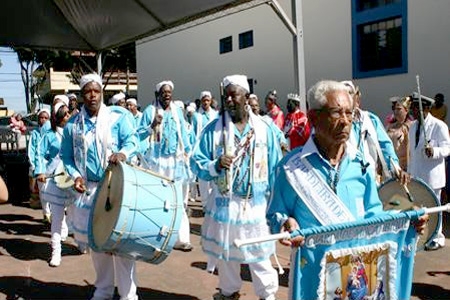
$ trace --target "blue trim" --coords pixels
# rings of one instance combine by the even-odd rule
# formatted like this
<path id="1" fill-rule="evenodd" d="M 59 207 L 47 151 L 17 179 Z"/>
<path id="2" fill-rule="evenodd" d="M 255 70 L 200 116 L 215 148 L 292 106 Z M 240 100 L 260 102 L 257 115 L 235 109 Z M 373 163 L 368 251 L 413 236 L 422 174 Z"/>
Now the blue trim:
<path id="1" fill-rule="evenodd" d="M 401 0 L 401 3 L 395 3 L 388 5 L 362 11 L 357 11 L 356 9 L 358 0 L 352 0 L 351 5 L 351 11 L 352 23 L 351 27 L 352 39 L 352 68 L 353 78 L 365 78 L 407 73 L 408 71 L 408 41 L 407 37 L 408 29 L 407 0 Z M 401 47 L 402 61 L 401 66 L 396 68 L 383 69 L 367 71 L 360 71 L 361 61 L 361 56 L 359 51 L 360 39 L 358 32 L 358 26 L 368 23 L 378 22 L 387 19 L 393 18 L 399 16 L 402 20 L 402 43 Z"/>

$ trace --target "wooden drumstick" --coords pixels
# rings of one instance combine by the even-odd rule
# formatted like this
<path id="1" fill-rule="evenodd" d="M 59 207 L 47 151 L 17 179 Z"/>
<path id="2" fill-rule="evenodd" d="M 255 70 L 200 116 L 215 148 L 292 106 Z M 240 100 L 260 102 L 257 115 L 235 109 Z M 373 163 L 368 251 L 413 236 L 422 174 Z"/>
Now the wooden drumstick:
<path id="1" fill-rule="evenodd" d="M 112 207 L 110 199 L 110 195 L 111 181 L 112 172 L 110 168 L 108 167 L 107 171 L 108 173 L 108 192 L 106 201 L 105 206 L 105 211 L 109 211 L 113 208 Z"/>
<path id="2" fill-rule="evenodd" d="M 414 199 L 411 194 L 406 184 L 403 184 L 401 185 L 407 196 L 409 201 L 412 202 L 414 202 Z M 392 158 L 391 156 L 390 158 L 390 162 L 391 166 L 393 166 L 395 173 L 395 174 L 398 179 L 400 175 L 400 171 L 399 168 L 395 163 Z"/>

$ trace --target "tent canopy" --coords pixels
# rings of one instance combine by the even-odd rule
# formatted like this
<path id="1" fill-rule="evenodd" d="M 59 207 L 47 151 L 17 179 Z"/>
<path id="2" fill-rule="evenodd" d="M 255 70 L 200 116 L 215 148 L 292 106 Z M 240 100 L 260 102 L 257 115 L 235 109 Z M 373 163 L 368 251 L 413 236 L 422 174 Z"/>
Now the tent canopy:
<path id="1" fill-rule="evenodd" d="M 99 51 L 112 48 L 135 41 L 144 37 L 155 38 L 206 22 L 212 19 L 259 5 L 269 0 L 31 0 L 3 0 L 0 12 L 0 45 L 5 46 L 40 48 L 49 48 L 71 50 L 88 50 Z"/>

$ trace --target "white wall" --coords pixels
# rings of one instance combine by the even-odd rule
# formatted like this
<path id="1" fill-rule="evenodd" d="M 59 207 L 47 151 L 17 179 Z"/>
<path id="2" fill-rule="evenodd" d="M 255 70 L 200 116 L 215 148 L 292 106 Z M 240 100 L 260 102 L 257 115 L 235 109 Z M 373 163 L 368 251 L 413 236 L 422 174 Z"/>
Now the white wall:
<path id="1" fill-rule="evenodd" d="M 137 60 L 139 83 L 139 99 L 142 104 L 147 104 L 153 97 L 153 90 L 156 83 L 164 79 L 172 79 L 175 84 L 175 97 L 185 100 L 197 98 L 201 90 L 210 89 L 217 98 L 220 80 L 226 75 L 240 73 L 256 80 L 255 91 L 262 100 L 269 89 L 277 89 L 282 106 L 284 107 L 286 94 L 294 91 L 293 40 L 291 34 L 267 4 L 254 9 L 230 16 L 169 36 L 154 41 L 137 43 Z M 450 19 L 448 15 L 450 8 L 450 0 L 408 0 L 408 73 L 356 80 L 363 94 L 362 103 L 364 108 L 374 111 L 383 119 L 390 111 L 389 97 L 396 95 L 407 95 L 416 90 L 416 74 L 420 74 L 422 94 L 432 97 L 440 91 L 446 96 L 446 102 L 450 105 Z M 307 89 L 319 79 L 330 79 L 343 80 L 352 78 L 351 9 L 351 0 L 303 0 L 303 14 L 306 84 Z M 252 29 L 254 33 L 254 46 L 243 50 L 238 50 L 238 34 Z M 219 56 L 219 39 L 233 35 L 233 51 Z M 291 0 L 282 0 L 280 5 L 291 15 Z"/>
<path id="2" fill-rule="evenodd" d="M 293 42 L 293 37 L 269 5 L 262 5 L 253 9 L 219 19 L 194 28 L 155 40 L 147 42 L 141 41 L 137 42 L 137 66 L 139 87 L 138 92 L 139 101 L 145 106 L 154 98 L 154 85 L 162 80 L 171 79 L 175 84 L 174 97 L 186 101 L 198 98 L 202 90 L 210 89 L 218 100 L 220 83 L 224 76 L 234 74 L 244 74 L 255 80 L 254 91 L 262 100 L 270 89 L 276 89 L 281 100 L 294 89 Z M 238 34 L 253 29 L 254 47 L 238 50 Z M 219 54 L 219 40 L 230 35 L 233 37 L 233 51 L 225 54 Z M 290 0 L 279 1 L 290 16 Z"/>

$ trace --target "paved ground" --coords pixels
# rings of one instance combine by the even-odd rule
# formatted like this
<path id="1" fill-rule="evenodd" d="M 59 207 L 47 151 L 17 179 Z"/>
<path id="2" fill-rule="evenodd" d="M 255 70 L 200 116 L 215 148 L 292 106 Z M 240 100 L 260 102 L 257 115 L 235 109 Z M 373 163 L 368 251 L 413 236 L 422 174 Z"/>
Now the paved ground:
<path id="1" fill-rule="evenodd" d="M 5 204 L 0 207 L 0 299 L 87 299 L 92 293 L 95 276 L 89 255 L 80 255 L 70 237 L 63 247 L 63 261 L 59 268 L 50 268 L 47 263 L 50 253 L 49 239 L 50 235 L 49 228 L 40 222 L 41 214 L 39 210 L 28 208 L 26 204 L 18 205 Z M 210 299 L 217 286 L 217 275 L 209 274 L 205 271 L 206 261 L 199 244 L 199 232 L 202 221 L 198 204 L 190 203 L 193 213 L 191 217 L 191 236 L 195 249 L 189 253 L 173 251 L 161 265 L 154 265 L 138 262 L 137 266 L 139 285 L 139 295 L 141 299 Z M 449 259 L 450 241 L 447 241 L 447 247 L 433 252 L 418 252 L 416 260 L 412 299 L 450 299 L 450 266 Z M 287 299 L 287 280 L 289 271 L 288 256 L 288 249 L 280 247 L 278 255 L 285 272 L 280 278 L 280 289 L 278 299 Z M 243 295 L 242 299 L 255 299 L 248 273 L 245 267 L 242 273 L 244 280 Z"/>

